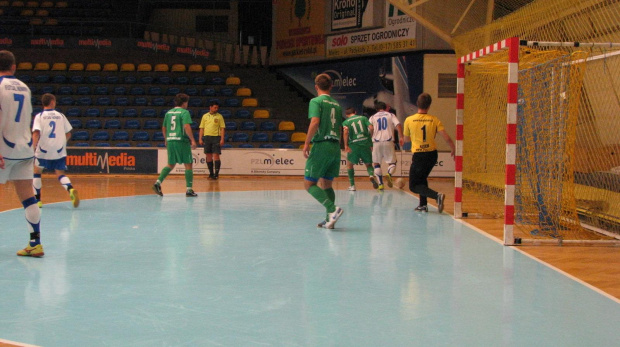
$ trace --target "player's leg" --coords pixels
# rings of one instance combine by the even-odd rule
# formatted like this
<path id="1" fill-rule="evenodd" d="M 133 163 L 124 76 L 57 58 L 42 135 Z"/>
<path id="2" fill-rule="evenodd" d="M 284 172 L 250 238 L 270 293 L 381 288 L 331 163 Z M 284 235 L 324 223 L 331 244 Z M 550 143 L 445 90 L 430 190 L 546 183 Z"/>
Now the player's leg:
<path id="1" fill-rule="evenodd" d="M 27 247 L 17 252 L 17 255 L 26 256 L 40 257 L 44 255 L 43 247 L 40 241 L 40 226 L 41 212 L 37 205 L 37 201 L 33 193 L 32 183 L 34 160 L 25 160 L 15 163 L 10 169 L 10 174 L 9 179 L 12 180 L 18 197 L 23 204 L 28 229 L 30 233 L 30 241 Z"/>
<path id="2" fill-rule="evenodd" d="M 374 176 L 374 169 L 372 163 L 372 152 L 371 148 L 367 147 L 369 148 L 365 148 L 360 152 L 360 156 L 362 161 L 366 167 L 369 178 L 372 184 L 374 189 L 378 189 L 379 186 Z"/>
<path id="3" fill-rule="evenodd" d="M 38 159 L 35 159 L 35 165 L 33 169 L 34 170 L 33 177 L 33 186 L 35 197 L 37 200 L 37 205 L 42 208 L 41 195 L 42 181 L 41 177 L 43 170 L 43 168 L 38 166 Z"/>
<path id="4" fill-rule="evenodd" d="M 388 187 L 392 188 L 393 186 L 393 180 L 392 175 L 396 168 L 396 164 L 397 160 L 395 155 L 395 151 L 393 143 L 387 143 L 385 148 L 384 157 L 385 160 L 388 164 L 388 168 L 386 178 Z"/>
<path id="5" fill-rule="evenodd" d="M 214 145 L 213 141 L 213 137 L 209 136 L 205 136 L 205 149 L 204 151 L 206 158 L 209 174 L 208 178 L 211 179 L 215 179 L 214 164 L 213 159 L 214 161 L 213 155 L 214 151 L 213 146 Z"/>
<path id="6" fill-rule="evenodd" d="M 428 183 L 427 178 L 434 166 L 437 157 L 436 152 L 428 152 L 426 153 L 415 153 L 412 157 L 412 163 L 410 167 L 410 171 L 409 188 L 412 192 L 420 195 L 420 206 L 427 206 L 427 197 L 438 199 L 438 193 L 428 187 Z"/>
<path id="7" fill-rule="evenodd" d="M 59 182 L 63 187 L 69 194 L 74 208 L 78 207 L 80 202 L 78 192 L 72 185 L 70 178 L 65 175 L 65 171 L 67 170 L 66 161 L 66 157 L 58 159 L 49 161 L 50 167 L 54 167 L 53 168 L 58 178 Z"/>
<path id="8" fill-rule="evenodd" d="M 219 179 L 219 173 L 221 166 L 221 162 L 220 157 L 221 151 L 220 147 L 218 142 L 218 145 L 214 144 L 213 155 L 214 171 L 214 175 L 215 179 Z"/>
<path id="9" fill-rule="evenodd" d="M 378 183 L 378 189 L 383 191 L 383 178 L 381 166 L 381 162 L 383 157 L 383 147 L 381 142 L 379 142 L 374 144 L 372 152 L 372 158 L 375 178 Z"/>
<path id="10" fill-rule="evenodd" d="M 348 189 L 350 191 L 354 191 L 356 190 L 355 185 L 355 179 L 354 162 L 356 162 L 355 150 L 351 147 L 351 152 L 347 154 L 347 174 L 349 181 L 350 185 Z"/>
<path id="11" fill-rule="evenodd" d="M 165 179 L 175 167 L 177 162 L 180 162 L 180 156 L 177 149 L 178 145 L 174 142 L 168 142 L 167 145 L 168 165 L 163 168 L 158 177 L 158 178 L 152 188 L 157 195 L 164 196 L 161 189 L 161 185 Z"/>

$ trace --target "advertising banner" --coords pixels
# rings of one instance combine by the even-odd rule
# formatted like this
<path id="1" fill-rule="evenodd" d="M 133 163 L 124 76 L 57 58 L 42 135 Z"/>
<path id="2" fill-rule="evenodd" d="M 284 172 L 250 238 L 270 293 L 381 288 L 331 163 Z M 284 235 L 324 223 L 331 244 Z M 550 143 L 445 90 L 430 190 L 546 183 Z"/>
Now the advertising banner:
<path id="1" fill-rule="evenodd" d="M 134 148 L 119 149 L 85 148 L 73 147 L 67 148 L 67 160 L 68 171 L 72 173 L 92 173 L 115 174 L 127 173 L 128 174 L 152 174 L 158 172 L 158 153 L 157 149 L 132 149 Z"/>
<path id="2" fill-rule="evenodd" d="M 275 59 L 277 63 L 288 62 L 297 62 L 302 58 L 312 58 L 323 59 L 325 50 L 325 12 L 326 2 L 317 0 L 298 0 L 296 1 L 274 1 L 273 12 L 274 19 L 273 28 L 275 47 Z"/>
<path id="3" fill-rule="evenodd" d="M 331 19 L 331 31 L 354 29 L 358 29 L 366 27 L 370 27 L 374 25 L 374 13 L 373 8 L 374 2 L 367 0 L 332 0 Z"/>

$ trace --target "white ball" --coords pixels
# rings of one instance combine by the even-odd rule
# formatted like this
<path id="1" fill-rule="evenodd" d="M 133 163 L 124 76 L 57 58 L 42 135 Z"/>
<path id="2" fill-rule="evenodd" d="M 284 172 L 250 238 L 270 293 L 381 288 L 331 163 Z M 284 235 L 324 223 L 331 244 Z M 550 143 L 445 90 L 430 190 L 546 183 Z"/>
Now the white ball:
<path id="1" fill-rule="evenodd" d="M 395 182 L 395 186 L 399 188 L 399 189 L 403 189 L 405 185 L 405 180 L 402 178 L 398 178 Z"/>

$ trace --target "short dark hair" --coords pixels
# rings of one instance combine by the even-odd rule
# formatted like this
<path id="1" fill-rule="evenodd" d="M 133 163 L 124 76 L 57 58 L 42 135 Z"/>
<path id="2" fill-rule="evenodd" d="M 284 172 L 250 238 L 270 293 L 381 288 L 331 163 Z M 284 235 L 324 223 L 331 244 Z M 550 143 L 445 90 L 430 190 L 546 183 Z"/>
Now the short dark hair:
<path id="1" fill-rule="evenodd" d="M 330 76 L 327 74 L 323 73 L 318 75 L 315 78 L 315 85 L 317 85 L 320 90 L 325 91 L 329 91 L 332 85 L 332 80 Z"/>
<path id="2" fill-rule="evenodd" d="M 418 96 L 416 105 L 419 109 L 423 109 L 426 110 L 430 108 L 432 101 L 432 97 L 427 93 L 423 93 Z"/>
<path id="3" fill-rule="evenodd" d="M 213 100 L 209 102 L 209 106 L 220 106 L 219 102 L 215 100 Z"/>
<path id="4" fill-rule="evenodd" d="M 387 104 L 381 101 L 377 101 L 376 103 L 375 101 L 375 110 L 379 111 L 388 109 L 387 108 Z"/>
<path id="5" fill-rule="evenodd" d="M 175 106 L 181 106 L 185 103 L 189 101 L 189 97 L 188 95 L 183 93 L 180 93 L 175 96 L 174 101 Z"/>
<path id="6" fill-rule="evenodd" d="M 10 71 L 13 65 L 17 64 L 16 63 L 15 57 L 13 53 L 7 50 L 1 50 L 0 53 L 0 71 Z"/>
<path id="7" fill-rule="evenodd" d="M 347 115 L 352 114 L 356 114 L 356 109 L 352 107 L 348 107 L 347 109 L 346 107 L 345 114 Z"/>
<path id="8" fill-rule="evenodd" d="M 42 95 L 41 100 L 43 106 L 46 107 L 47 107 L 56 99 L 54 95 L 49 93 L 46 93 Z"/>

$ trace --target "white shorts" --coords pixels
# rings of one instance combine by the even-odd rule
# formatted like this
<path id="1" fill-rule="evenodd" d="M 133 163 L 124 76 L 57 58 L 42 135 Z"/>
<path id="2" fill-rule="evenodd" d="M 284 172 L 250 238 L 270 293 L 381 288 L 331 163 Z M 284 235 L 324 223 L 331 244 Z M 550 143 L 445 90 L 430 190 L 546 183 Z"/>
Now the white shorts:
<path id="1" fill-rule="evenodd" d="M 374 163 L 382 163 L 382 159 L 387 163 L 396 163 L 395 151 L 394 147 L 394 143 L 390 141 L 386 141 L 384 142 L 373 142 L 372 159 Z"/>
<path id="2" fill-rule="evenodd" d="M 19 160 L 15 160 L 5 159 L 5 168 L 0 170 L 0 184 L 4 184 L 8 181 L 23 180 L 33 180 L 33 168 L 34 160 L 32 157 L 31 159 Z"/>

